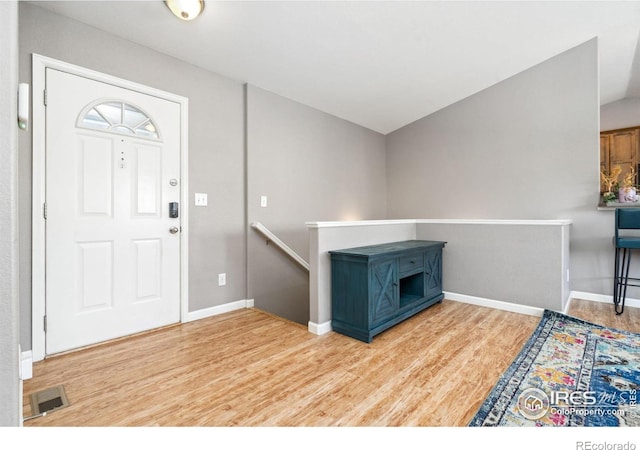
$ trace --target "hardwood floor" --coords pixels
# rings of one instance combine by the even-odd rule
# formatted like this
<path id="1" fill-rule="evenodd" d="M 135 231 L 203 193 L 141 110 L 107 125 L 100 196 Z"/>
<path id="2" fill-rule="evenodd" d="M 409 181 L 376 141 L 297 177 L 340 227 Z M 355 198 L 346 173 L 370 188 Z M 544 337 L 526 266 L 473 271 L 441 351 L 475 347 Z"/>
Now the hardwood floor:
<path id="1" fill-rule="evenodd" d="M 288 426 L 466 426 L 498 379 L 520 350 L 538 323 L 539 318 L 445 300 L 383 333 L 367 344 L 336 333 L 318 336 L 308 333 L 305 327 L 254 309 L 242 310 L 148 333 L 47 359 L 34 365 L 34 378 L 24 382 L 24 415 L 31 416 L 30 394 L 62 383 L 71 405 L 25 423 L 26 427 L 71 426 Z M 629 307 L 624 317 L 611 318 L 612 306 L 575 300 L 569 313 L 594 322 L 612 320 L 622 328 L 640 330 L 639 311 Z"/>
<path id="2" fill-rule="evenodd" d="M 620 315 L 616 315 L 613 310 L 613 304 L 573 299 L 568 314 L 603 326 L 624 330 L 636 333 L 640 333 L 640 308 L 625 307 L 624 313 Z"/>

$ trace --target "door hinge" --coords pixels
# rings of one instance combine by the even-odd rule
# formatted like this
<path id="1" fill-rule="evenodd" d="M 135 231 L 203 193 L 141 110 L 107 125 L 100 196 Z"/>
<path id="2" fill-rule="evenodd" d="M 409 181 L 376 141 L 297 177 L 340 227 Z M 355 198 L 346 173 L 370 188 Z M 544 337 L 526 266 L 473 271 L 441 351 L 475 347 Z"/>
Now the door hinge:
<path id="1" fill-rule="evenodd" d="M 43 327 L 45 334 L 47 331 L 47 317 L 45 314 L 43 317 Z"/>
<path id="2" fill-rule="evenodd" d="M 43 90 L 43 100 L 44 106 L 47 106 L 47 90 L 45 90 L 47 89 Z"/>
<path id="3" fill-rule="evenodd" d="M 46 221 L 47 217 L 47 203 L 45 203 L 47 202 L 43 203 L 43 217 Z"/>

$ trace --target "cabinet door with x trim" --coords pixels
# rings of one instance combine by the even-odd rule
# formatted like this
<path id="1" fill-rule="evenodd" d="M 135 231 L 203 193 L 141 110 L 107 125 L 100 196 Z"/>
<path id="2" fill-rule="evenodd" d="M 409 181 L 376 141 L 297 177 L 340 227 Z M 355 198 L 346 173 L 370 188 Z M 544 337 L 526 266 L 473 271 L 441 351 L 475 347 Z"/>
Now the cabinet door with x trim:
<path id="1" fill-rule="evenodd" d="M 398 277 L 397 260 L 395 259 L 381 261 L 374 263 L 371 268 L 371 284 L 370 299 L 372 302 L 370 309 L 372 316 L 370 321 L 374 326 L 385 320 L 397 311 L 399 306 L 398 283 Z"/>

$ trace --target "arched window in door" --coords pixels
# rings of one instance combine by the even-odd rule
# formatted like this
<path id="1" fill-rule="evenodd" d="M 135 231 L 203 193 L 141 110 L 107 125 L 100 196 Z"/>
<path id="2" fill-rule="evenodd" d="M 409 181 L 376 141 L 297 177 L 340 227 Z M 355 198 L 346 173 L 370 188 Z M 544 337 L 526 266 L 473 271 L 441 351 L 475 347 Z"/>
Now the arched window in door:
<path id="1" fill-rule="evenodd" d="M 141 109 L 129 103 L 117 100 L 99 100 L 86 106 L 78 118 L 77 127 L 139 137 L 158 141 L 161 140 L 158 128 L 150 116 Z"/>

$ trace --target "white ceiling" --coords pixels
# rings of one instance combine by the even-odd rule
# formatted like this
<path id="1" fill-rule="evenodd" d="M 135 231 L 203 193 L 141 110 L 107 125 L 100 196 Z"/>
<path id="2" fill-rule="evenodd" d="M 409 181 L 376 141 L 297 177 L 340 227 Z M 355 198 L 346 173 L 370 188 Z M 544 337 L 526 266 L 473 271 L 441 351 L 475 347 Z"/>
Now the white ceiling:
<path id="1" fill-rule="evenodd" d="M 249 83 L 385 134 L 460 100 L 594 37 L 599 37 L 601 86 L 601 105 L 626 97 L 627 93 L 640 92 L 640 86 L 631 86 L 632 69 L 640 28 L 640 1 L 541 1 L 537 2 L 509 1 L 219 1 L 207 0 L 204 14 L 191 22 L 178 21 L 161 1 L 56 1 L 34 2 L 38 5 L 230 78 Z"/>

